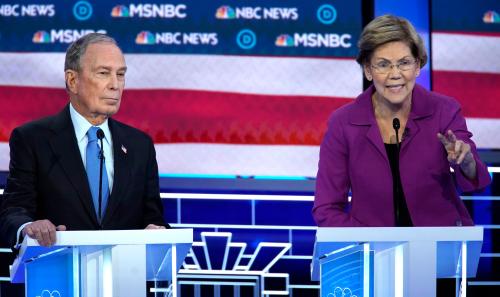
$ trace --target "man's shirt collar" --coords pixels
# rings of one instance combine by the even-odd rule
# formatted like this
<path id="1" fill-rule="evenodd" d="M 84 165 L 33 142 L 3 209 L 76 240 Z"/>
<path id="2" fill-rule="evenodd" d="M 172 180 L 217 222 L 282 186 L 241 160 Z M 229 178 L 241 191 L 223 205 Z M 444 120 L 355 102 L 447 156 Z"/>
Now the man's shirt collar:
<path id="1" fill-rule="evenodd" d="M 79 144 L 86 136 L 87 132 L 93 125 L 88 121 L 82 115 L 78 113 L 70 102 L 70 112 L 71 120 L 73 124 L 77 141 Z M 104 140 L 110 144 L 111 134 L 109 129 L 108 120 L 106 119 L 102 124 L 97 126 L 103 130 L 105 136 Z"/>

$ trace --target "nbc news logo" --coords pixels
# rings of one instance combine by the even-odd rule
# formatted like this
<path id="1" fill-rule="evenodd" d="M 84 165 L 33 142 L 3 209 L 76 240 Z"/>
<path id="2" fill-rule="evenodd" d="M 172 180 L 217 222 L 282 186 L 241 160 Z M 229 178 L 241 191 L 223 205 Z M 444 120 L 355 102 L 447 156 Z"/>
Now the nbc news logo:
<path id="1" fill-rule="evenodd" d="M 259 7 L 261 6 L 253 7 L 248 6 L 244 7 L 234 7 L 223 5 L 216 10 L 215 17 L 222 20 L 229 19 L 242 19 L 269 20 L 297 20 L 299 17 L 298 8 L 294 7 Z"/>

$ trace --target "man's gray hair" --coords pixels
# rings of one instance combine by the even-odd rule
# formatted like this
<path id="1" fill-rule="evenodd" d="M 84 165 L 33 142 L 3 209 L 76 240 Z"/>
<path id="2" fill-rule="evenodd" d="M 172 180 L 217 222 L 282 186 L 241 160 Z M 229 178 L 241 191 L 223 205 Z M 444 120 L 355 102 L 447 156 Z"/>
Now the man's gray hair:
<path id="1" fill-rule="evenodd" d="M 118 46 L 115 40 L 111 37 L 105 34 L 99 33 L 90 33 L 80 38 L 71 44 L 68 48 L 66 52 L 64 69 L 65 71 L 69 69 L 79 72 L 81 70 L 80 59 L 85 53 L 89 45 L 99 43 L 110 43 Z"/>

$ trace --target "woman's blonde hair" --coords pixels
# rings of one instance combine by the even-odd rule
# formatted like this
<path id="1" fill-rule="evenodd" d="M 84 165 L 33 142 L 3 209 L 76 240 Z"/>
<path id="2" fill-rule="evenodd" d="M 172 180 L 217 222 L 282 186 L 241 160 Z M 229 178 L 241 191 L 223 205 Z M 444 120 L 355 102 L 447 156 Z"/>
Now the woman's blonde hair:
<path id="1" fill-rule="evenodd" d="M 358 43 L 359 52 L 356 61 L 362 66 L 363 66 L 369 63 L 375 50 L 380 46 L 390 42 L 400 41 L 406 43 L 409 47 L 414 57 L 418 59 L 421 69 L 427 62 L 428 56 L 422 39 L 413 26 L 407 19 L 387 14 L 386 15 L 380 16 L 371 21 L 363 30 Z"/>

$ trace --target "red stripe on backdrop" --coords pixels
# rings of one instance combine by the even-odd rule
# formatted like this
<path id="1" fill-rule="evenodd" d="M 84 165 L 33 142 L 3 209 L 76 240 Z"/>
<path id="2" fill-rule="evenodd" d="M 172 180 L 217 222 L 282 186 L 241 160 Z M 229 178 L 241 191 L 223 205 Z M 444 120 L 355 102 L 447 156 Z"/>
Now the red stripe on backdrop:
<path id="1" fill-rule="evenodd" d="M 67 92 L 63 89 L 58 89 L 35 87 L 26 87 L 0 86 L 0 141 L 7 141 L 12 130 L 16 127 L 32 120 L 55 114 L 64 107 L 68 100 Z"/>
<path id="2" fill-rule="evenodd" d="M 186 90 L 125 90 L 121 108 L 116 118 L 150 134 L 156 143 L 213 143 L 260 144 L 319 145 L 326 127 L 326 122 L 332 111 L 353 100 L 348 98 L 333 98 L 302 96 L 274 96 Z M 56 113 L 67 103 L 67 96 L 64 90 L 32 87 L 5 87 L 0 88 L 0 140 L 6 142 L 13 128 L 31 120 Z"/>
<path id="3" fill-rule="evenodd" d="M 430 32 L 432 33 L 451 34 L 461 35 L 478 36 L 483 36 L 500 37 L 500 32 L 496 32 L 478 31 L 455 31 L 437 30 L 435 31 Z"/>
<path id="4" fill-rule="evenodd" d="M 433 90 L 440 93 L 456 98 L 462 105 L 463 113 L 466 117 L 489 118 L 500 118 L 500 74 L 479 73 L 451 71 L 433 71 L 432 75 L 433 83 Z"/>

